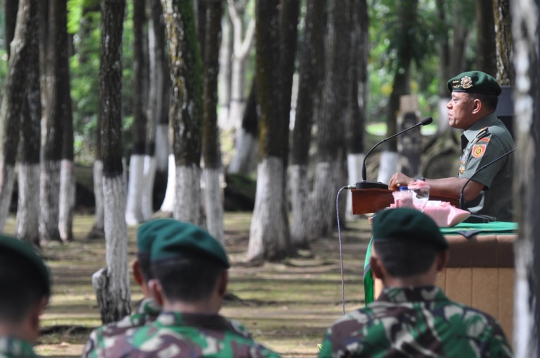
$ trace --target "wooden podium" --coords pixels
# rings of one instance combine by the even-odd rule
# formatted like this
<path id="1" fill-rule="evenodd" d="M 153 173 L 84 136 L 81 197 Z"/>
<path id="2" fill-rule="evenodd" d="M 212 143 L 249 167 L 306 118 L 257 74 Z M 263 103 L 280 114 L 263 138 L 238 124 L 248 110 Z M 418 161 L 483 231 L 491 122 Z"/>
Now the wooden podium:
<path id="1" fill-rule="evenodd" d="M 394 198 L 392 194 L 393 191 L 386 189 L 351 189 L 352 197 L 352 211 L 353 215 L 358 215 L 378 212 L 378 211 L 388 207 L 394 202 Z M 458 197 L 430 194 L 430 200 L 439 200 L 449 202 L 458 208 Z"/>

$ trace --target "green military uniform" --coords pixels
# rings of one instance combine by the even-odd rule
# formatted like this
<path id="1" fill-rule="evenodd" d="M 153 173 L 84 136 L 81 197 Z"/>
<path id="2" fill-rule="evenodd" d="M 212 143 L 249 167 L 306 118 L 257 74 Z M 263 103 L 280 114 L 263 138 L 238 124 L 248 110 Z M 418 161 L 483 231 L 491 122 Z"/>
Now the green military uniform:
<path id="1" fill-rule="evenodd" d="M 494 318 L 473 308 L 449 300 L 440 289 L 434 286 L 407 288 L 392 287 L 384 289 L 379 298 L 364 308 L 351 312 L 336 322 L 327 332 L 319 357 L 471 357 L 512 357 L 512 351 L 500 326 Z"/>
<path id="2" fill-rule="evenodd" d="M 37 356 L 34 352 L 32 345 L 26 341 L 10 337 L 0 336 L 0 358 L 37 358 Z"/>
<path id="3" fill-rule="evenodd" d="M 459 178 L 470 178 L 478 169 L 497 158 L 515 148 L 514 142 L 505 125 L 496 116 L 494 112 L 479 120 L 464 132 L 461 139 L 462 143 L 462 152 L 458 174 Z M 471 213 L 495 217 L 499 221 L 512 221 L 512 184 L 513 156 L 510 154 L 477 173 L 472 180 L 484 185 L 484 189 L 473 201 L 467 202 L 465 206 Z M 451 78 L 446 84 L 450 92 L 462 92 L 472 94 L 483 94 L 493 96 L 499 96 L 502 90 L 497 81 L 491 76 L 480 71 L 468 71 Z"/>
<path id="4" fill-rule="evenodd" d="M 462 134 L 463 153 L 460 159 L 460 165 L 458 174 L 460 178 L 470 178 L 479 168 L 515 148 L 514 142 L 505 125 L 492 113 L 477 122 Z M 475 199 L 465 204 L 470 213 L 493 216 L 499 221 L 512 221 L 512 197 L 513 155 L 511 154 L 492 164 L 476 174 L 472 180 L 484 185 L 484 189 Z"/>
<path id="5" fill-rule="evenodd" d="M 172 358 L 211 357 L 254 357 L 279 357 L 279 355 L 254 341 L 249 335 L 246 329 L 236 321 L 227 319 L 217 314 L 193 314 L 174 312 L 163 312 L 155 322 L 139 329 L 131 329 L 114 341 L 111 346 L 104 349 L 100 352 L 100 357 L 157 357 L 164 356 Z"/>
<path id="6" fill-rule="evenodd" d="M 130 316 L 127 316 L 121 320 L 107 325 L 101 326 L 92 331 L 85 345 L 82 356 L 84 358 L 94 358 L 99 356 L 97 352 L 101 349 L 106 347 L 112 345 L 117 338 L 125 333 L 127 330 L 143 326 L 154 321 L 161 312 L 161 308 L 153 298 L 146 298 L 142 300 L 136 313 Z"/>

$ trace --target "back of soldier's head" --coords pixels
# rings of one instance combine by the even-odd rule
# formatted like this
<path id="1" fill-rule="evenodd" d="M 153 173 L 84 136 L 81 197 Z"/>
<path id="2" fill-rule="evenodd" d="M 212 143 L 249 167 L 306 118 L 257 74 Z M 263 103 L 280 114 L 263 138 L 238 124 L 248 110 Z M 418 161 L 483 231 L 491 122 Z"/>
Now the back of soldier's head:
<path id="1" fill-rule="evenodd" d="M 31 308 L 41 301 L 45 297 L 50 297 L 50 282 L 48 271 L 42 260 L 34 251 L 30 245 L 16 239 L 0 235 L 0 324 L 16 324 L 22 322 Z"/>
<path id="2" fill-rule="evenodd" d="M 435 222 L 425 214 L 413 209 L 398 208 L 385 210 L 376 215 L 373 220 L 373 247 L 376 255 L 381 261 L 387 272 L 392 276 L 398 278 L 404 278 L 422 274 L 428 271 L 433 264 L 437 253 L 448 249 L 448 244 Z"/>
<path id="3" fill-rule="evenodd" d="M 206 299 L 211 295 L 216 285 L 219 276 L 230 267 L 227 255 L 222 245 L 205 230 L 197 226 L 187 223 L 177 222 L 160 231 L 152 245 L 151 260 L 151 272 L 160 283 L 163 289 L 165 297 L 170 301 L 194 302 Z"/>

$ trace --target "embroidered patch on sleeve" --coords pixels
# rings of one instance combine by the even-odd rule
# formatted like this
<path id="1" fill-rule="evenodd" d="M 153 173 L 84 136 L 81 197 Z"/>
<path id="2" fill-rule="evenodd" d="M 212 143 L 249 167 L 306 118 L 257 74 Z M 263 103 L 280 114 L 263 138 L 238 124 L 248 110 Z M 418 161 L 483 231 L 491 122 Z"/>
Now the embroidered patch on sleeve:
<path id="1" fill-rule="evenodd" d="M 472 150 L 472 156 L 475 158 L 481 158 L 485 153 L 487 145 L 483 144 L 475 144 Z"/>
<path id="2" fill-rule="evenodd" d="M 479 139 L 477 143 L 481 144 L 481 142 L 489 143 L 490 142 L 490 138 L 486 137 Z"/>

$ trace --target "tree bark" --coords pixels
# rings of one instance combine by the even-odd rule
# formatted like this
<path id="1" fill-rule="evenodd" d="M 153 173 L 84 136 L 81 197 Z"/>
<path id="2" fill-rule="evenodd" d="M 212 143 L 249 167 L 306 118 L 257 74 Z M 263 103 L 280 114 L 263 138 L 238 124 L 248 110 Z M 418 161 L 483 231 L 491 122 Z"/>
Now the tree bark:
<path id="1" fill-rule="evenodd" d="M 29 62 L 38 60 L 38 44 L 35 40 L 37 33 L 37 1 L 21 0 L 17 16 L 17 24 L 13 40 L 11 42 L 11 54 L 8 66 L 8 71 L 0 113 L 0 141 L 2 148 L 0 155 L 0 230 L 3 230 L 9 211 L 13 187 L 17 150 L 19 142 L 20 121 L 22 117 L 26 125 L 30 112 L 40 115 L 40 103 L 28 103 L 29 99 L 36 99 L 30 96 L 35 94 L 36 89 L 35 76 L 39 76 L 39 69 L 36 74 L 34 64 L 39 62 Z M 39 94 L 39 82 L 37 89 Z"/>
<path id="2" fill-rule="evenodd" d="M 314 110 L 322 88 L 323 62 L 324 56 L 323 27 L 324 5 L 322 0 L 308 0 L 306 4 L 305 30 L 300 67 L 299 89 L 297 103 L 292 145 L 291 188 L 292 219 L 291 226 L 291 243 L 297 247 L 308 247 L 307 223 L 309 219 L 309 189 L 307 185 L 308 179 L 309 150 L 311 139 L 311 132 L 313 120 L 315 114 Z"/>
<path id="3" fill-rule="evenodd" d="M 438 134 L 440 135 L 446 131 L 449 127 L 448 121 L 445 120 L 447 113 L 446 105 L 449 101 L 449 93 L 444 79 L 448 79 L 452 77 L 449 71 L 450 69 L 450 47 L 448 30 L 441 32 L 441 36 L 439 40 L 438 47 L 439 64 L 438 69 L 439 80 L 438 93 L 439 97 L 438 106 Z M 438 21 L 448 29 L 452 27 L 448 25 L 447 17 L 447 12 L 445 8 L 445 0 L 436 0 Z"/>
<path id="4" fill-rule="evenodd" d="M 17 18 L 17 13 L 19 6 L 19 0 L 4 0 L 4 5 L 5 39 L 5 43 L 7 55 L 9 59 L 11 48 L 10 50 L 10 45 L 15 35 L 16 22 Z"/>
<path id="5" fill-rule="evenodd" d="M 477 32 L 476 66 L 478 70 L 485 72 L 495 77 L 497 72 L 495 35 L 494 8 L 494 0 L 480 0 L 476 2 Z"/>
<path id="6" fill-rule="evenodd" d="M 540 260 L 536 254 L 540 245 L 540 223 L 538 219 L 540 208 L 540 158 L 538 154 L 540 135 L 540 69 L 540 42 L 538 36 L 540 32 L 540 22 L 537 15 L 540 11 L 540 0 L 517 0 L 512 2 L 512 29 L 514 44 L 513 60 L 516 65 L 516 86 L 514 92 L 514 103 L 516 123 L 515 130 L 517 141 L 516 176 L 514 180 L 515 218 L 519 223 L 518 239 L 515 245 L 515 264 L 516 268 L 514 310 L 514 353 L 516 358 L 539 357 L 539 343 L 538 330 L 540 323 L 540 310 L 537 302 L 540 295 L 538 281 L 540 273 Z"/>
<path id="7" fill-rule="evenodd" d="M 515 69 L 513 59 L 512 21 L 511 19 L 510 0 L 493 0 L 493 4 L 496 40 L 496 78 L 500 85 L 507 86 L 513 86 L 515 82 Z"/>
<path id="8" fill-rule="evenodd" d="M 122 36 L 125 7 L 125 0 L 101 0 L 102 24 L 99 89 L 99 128 L 101 139 L 101 153 L 103 164 L 103 177 L 104 213 L 105 220 L 104 225 L 106 244 L 106 259 L 107 265 L 105 277 L 100 286 L 102 292 L 107 292 L 100 296 L 98 288 L 94 286 L 100 307 L 103 323 L 115 321 L 131 313 L 127 241 L 127 229 L 125 219 L 125 192 L 123 179 L 122 148 L 122 123 L 121 100 L 122 74 Z"/>
<path id="9" fill-rule="evenodd" d="M 315 175 L 315 182 L 312 195 L 313 200 L 310 204 L 311 211 L 309 224 L 310 238 L 319 238 L 330 234 L 335 211 L 333 206 L 335 195 L 338 189 L 336 185 L 340 166 L 339 160 L 344 149 L 344 131 L 345 123 L 344 116 L 347 105 L 347 86 L 342 84 L 347 83 L 347 69 L 349 65 L 349 9 L 347 0 L 330 0 L 328 4 L 328 35 L 326 49 L 327 49 L 323 95 L 323 104 L 321 116 L 318 125 L 318 138 L 317 142 L 318 154 L 318 160 Z"/>
<path id="10" fill-rule="evenodd" d="M 218 123 L 220 128 L 226 128 L 229 116 L 229 105 L 231 100 L 232 62 L 233 47 L 232 28 L 230 17 L 227 12 L 224 17 L 222 29 L 222 40 L 220 50 L 220 64 L 218 98 L 219 96 L 219 112 Z"/>
<path id="11" fill-rule="evenodd" d="M 125 219 L 128 225 L 135 225 L 143 221 L 142 208 L 142 194 L 145 186 L 144 179 L 144 162 L 145 158 L 147 121 L 143 103 L 146 99 L 144 95 L 144 89 L 146 80 L 144 42 L 145 33 L 144 28 L 146 20 L 145 11 L 145 0 L 133 0 L 133 65 L 132 69 L 133 75 L 133 122 L 132 126 L 133 146 L 131 151 L 129 177 L 128 192 Z"/>
<path id="12" fill-rule="evenodd" d="M 202 64 L 197 34 L 195 14 L 192 2 L 177 0 L 163 0 L 169 45 L 171 79 L 173 83 L 170 114 L 172 123 L 173 137 L 173 148 L 176 164 L 176 195 L 175 208 L 173 214 L 175 219 L 201 225 L 202 219 L 200 214 L 201 204 L 200 179 L 200 165 L 202 137 Z"/>
<path id="13" fill-rule="evenodd" d="M 215 237 L 218 241 L 223 242 L 224 237 L 223 226 L 223 205 L 220 182 L 221 166 L 221 155 L 219 145 L 219 131 L 217 123 L 217 105 L 218 101 L 217 94 L 219 67 L 219 52 L 221 33 L 221 21 L 223 14 L 223 7 L 221 1 L 208 1 L 206 5 L 207 10 L 205 35 L 206 33 L 204 56 L 203 121 L 203 152 L 204 164 L 203 177 L 205 185 L 205 207 L 207 228 L 210 234 Z"/>
<path id="14" fill-rule="evenodd" d="M 257 98 L 260 107 L 259 114 L 259 148 L 260 158 L 257 174 L 257 186 L 254 211 L 250 229 L 250 237 L 247 257 L 248 261 L 257 262 L 266 259 L 278 259 L 288 254 L 290 247 L 288 225 L 282 211 L 285 199 L 283 189 L 284 167 L 283 128 L 283 121 L 281 115 L 279 87 L 279 25 L 278 10 L 279 0 L 261 0 L 256 2 L 256 39 L 257 43 L 256 64 Z"/>

